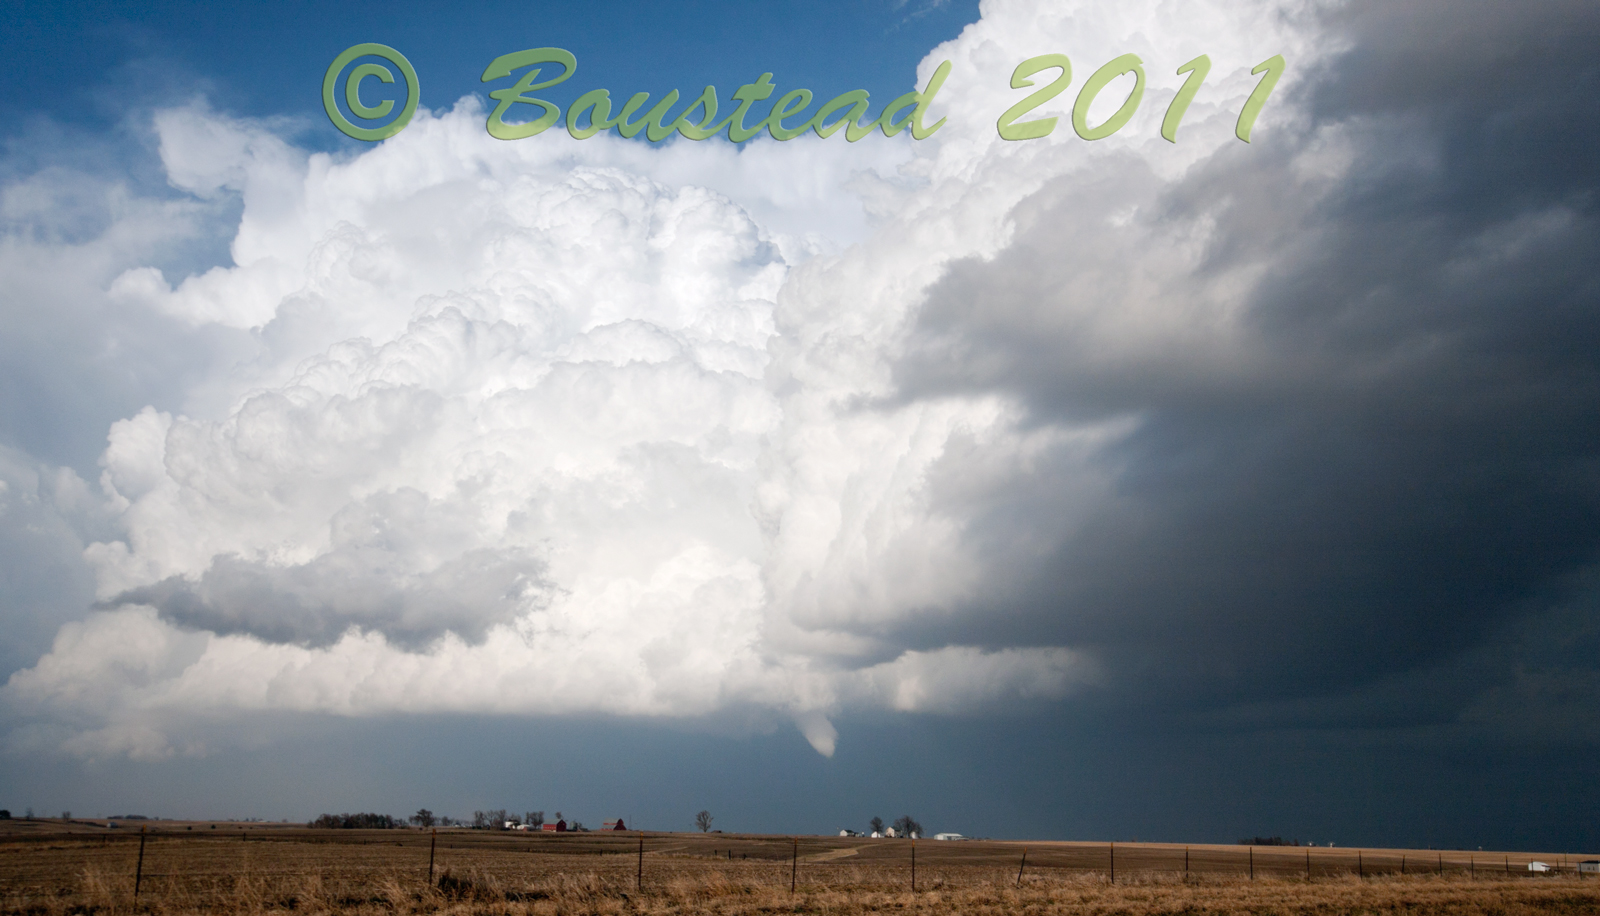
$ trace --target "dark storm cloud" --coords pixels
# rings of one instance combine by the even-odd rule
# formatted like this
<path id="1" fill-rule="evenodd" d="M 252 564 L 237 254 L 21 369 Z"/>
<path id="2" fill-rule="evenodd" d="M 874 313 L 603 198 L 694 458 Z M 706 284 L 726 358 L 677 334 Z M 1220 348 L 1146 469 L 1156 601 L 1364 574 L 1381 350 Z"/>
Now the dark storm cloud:
<path id="1" fill-rule="evenodd" d="M 1417 671 L 1438 700 L 1408 707 L 1421 717 L 1452 718 L 1488 684 L 1452 664 L 1478 650 L 1478 674 L 1504 687 L 1514 667 L 1497 648 L 1517 626 L 1583 594 L 1581 578 L 1600 552 L 1600 232 L 1596 217 L 1600 129 L 1590 117 L 1600 82 L 1600 14 L 1592 4 L 1537 5 L 1367 4 L 1345 9 L 1334 24 L 1356 48 L 1301 86 L 1312 119 L 1227 149 L 1174 184 L 1161 182 L 1140 160 L 1053 182 L 1018 207 L 1016 242 L 990 260 L 959 262 L 930 292 L 898 375 L 905 398 L 992 389 L 1021 398 L 1036 426 L 1129 423 L 1091 462 L 1111 482 L 1084 520 L 1075 480 L 1085 466 L 1064 447 L 1027 473 L 987 489 L 962 483 L 963 469 L 986 456 L 955 444 L 933 488 L 954 512 L 975 518 L 966 535 L 1002 573 L 979 630 L 938 635 L 984 642 L 1048 642 L 1101 647 L 1130 690 L 1170 691 L 1224 704 L 1349 692 Z M 1189 238 L 1206 242 L 1193 268 L 1175 267 Z"/>

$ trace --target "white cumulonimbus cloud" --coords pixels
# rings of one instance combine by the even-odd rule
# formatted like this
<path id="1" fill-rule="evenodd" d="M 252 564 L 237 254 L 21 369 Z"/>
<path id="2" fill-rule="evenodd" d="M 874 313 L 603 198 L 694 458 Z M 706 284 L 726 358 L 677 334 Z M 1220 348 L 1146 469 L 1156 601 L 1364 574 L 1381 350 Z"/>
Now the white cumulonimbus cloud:
<path id="1" fill-rule="evenodd" d="M 1096 457 L 1138 423 L 1129 414 L 1038 424 L 1015 398 L 993 391 L 908 393 L 902 361 L 929 288 L 954 262 L 989 259 L 1013 241 L 1028 199 L 1065 181 L 1101 206 L 1134 205 L 1236 146 L 1234 119 L 1257 80 L 1250 67 L 1278 52 L 1309 68 L 1318 52 L 1283 4 L 995 4 L 957 39 L 929 53 L 918 78 L 947 58 L 954 66 L 932 114 L 948 121 L 933 138 L 648 145 L 602 136 L 579 143 L 554 133 L 510 144 L 487 137 L 476 103 L 418 117 L 399 137 L 347 158 L 301 152 L 266 128 L 196 108 L 162 111 L 155 120 L 168 180 L 201 201 L 236 193 L 244 203 L 228 265 L 173 282 L 151 266 L 125 269 L 108 289 L 124 308 L 252 334 L 252 354 L 194 383 L 186 412 L 148 408 L 111 426 L 100 483 L 114 532 L 87 547 L 101 603 L 87 619 L 63 626 L 51 651 L 3 688 L 12 707 L 76 723 L 56 746 L 76 753 L 157 756 L 187 749 L 184 723 L 243 710 L 701 716 L 748 706 L 790 715 L 819 753 L 834 752 L 833 714 L 854 707 L 953 713 L 1063 696 L 1098 676 L 1089 648 L 981 636 L 988 594 L 1006 592 L 1029 547 L 1070 537 L 1112 488 Z M 1126 354 L 1189 329 L 1209 348 L 1226 350 L 1230 309 L 1254 280 L 1248 272 L 1213 278 L 1179 310 L 1161 293 L 1186 283 L 1204 238 L 1149 236 L 1104 256 L 1140 275 L 1150 294 L 1117 293 L 1125 309 L 1066 316 L 1109 350 Z M 1098 65 L 1130 50 L 1145 59 L 1149 83 L 1140 112 L 1117 136 L 1087 144 L 1068 125 L 1075 89 Z M 1052 137 L 1016 144 L 998 139 L 994 119 L 1020 96 L 1007 79 L 1025 56 L 1070 50 L 1075 88 L 1031 115 L 1062 119 Z M 1073 469 L 1050 494 L 1050 519 L 1026 531 L 983 530 L 988 495 L 1026 478 L 1040 461 Z M 1202 52 L 1215 67 L 1174 145 L 1159 138 L 1160 119 L 1182 79 L 1171 71 Z M 1256 130 L 1293 123 L 1292 70 Z M 1107 89 L 1090 120 L 1104 120 L 1127 92 L 1131 76 Z"/>

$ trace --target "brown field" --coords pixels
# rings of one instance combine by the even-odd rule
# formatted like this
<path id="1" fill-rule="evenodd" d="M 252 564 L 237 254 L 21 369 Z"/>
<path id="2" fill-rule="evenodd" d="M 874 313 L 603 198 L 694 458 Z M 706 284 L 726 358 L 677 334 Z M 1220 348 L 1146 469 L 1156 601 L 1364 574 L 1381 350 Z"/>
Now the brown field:
<path id="1" fill-rule="evenodd" d="M 1572 873 L 1580 856 L 1566 854 L 1152 844 L 1116 844 L 1101 843 L 977 841 L 915 843 L 915 891 L 912 887 L 913 844 L 909 841 L 721 834 L 645 833 L 641 866 L 638 834 L 531 834 L 442 829 L 434 836 L 418 830 L 313 830 L 288 825 L 149 821 L 137 900 L 134 893 L 141 837 L 137 826 L 108 829 L 103 821 L 0 821 L 0 914 L 188 914 L 245 913 L 415 914 L 523 916 L 813 913 L 842 916 L 858 913 L 933 914 L 1251 914 L 1485 914 L 1600 914 L 1600 881 Z M 1535 859 L 1568 869 L 1553 875 L 1530 876 L 1525 865 Z M 434 841 L 434 882 L 428 882 L 430 843 Z"/>

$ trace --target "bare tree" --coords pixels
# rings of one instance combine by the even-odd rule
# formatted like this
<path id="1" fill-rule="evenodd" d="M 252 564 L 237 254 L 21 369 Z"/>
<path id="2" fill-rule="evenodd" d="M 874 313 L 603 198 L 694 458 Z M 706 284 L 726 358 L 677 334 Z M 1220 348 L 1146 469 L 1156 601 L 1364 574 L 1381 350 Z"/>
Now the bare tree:
<path id="1" fill-rule="evenodd" d="M 543 810 L 526 812 L 524 816 L 524 821 L 530 828 L 537 829 L 542 827 L 545 822 L 545 816 Z"/>
<path id="2" fill-rule="evenodd" d="M 705 810 L 701 810 L 695 817 L 695 826 L 703 833 L 707 833 L 711 828 L 713 818 L 709 811 Z"/>
<path id="3" fill-rule="evenodd" d="M 874 816 L 870 821 L 869 824 L 872 833 L 881 834 L 883 831 L 884 823 L 881 817 Z"/>
<path id="4" fill-rule="evenodd" d="M 922 832 L 922 826 L 914 819 L 909 815 L 903 815 L 899 818 L 895 820 L 894 827 L 897 835 L 904 837 L 913 837 L 920 836 Z"/>
<path id="5" fill-rule="evenodd" d="M 436 819 L 433 813 L 429 809 L 421 808 L 409 818 L 410 822 L 422 828 L 429 828 L 435 825 Z"/>

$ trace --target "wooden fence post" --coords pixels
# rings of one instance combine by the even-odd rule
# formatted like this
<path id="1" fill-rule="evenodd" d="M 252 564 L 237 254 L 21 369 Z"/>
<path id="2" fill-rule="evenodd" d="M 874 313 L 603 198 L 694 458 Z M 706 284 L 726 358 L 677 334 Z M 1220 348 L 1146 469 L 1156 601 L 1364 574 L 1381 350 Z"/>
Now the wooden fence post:
<path id="1" fill-rule="evenodd" d="M 796 887 L 798 851 L 798 842 L 797 837 L 792 837 L 793 848 L 792 859 L 791 882 L 791 894 L 795 893 Z M 914 857 L 913 859 L 913 876 L 914 874 Z"/>
<path id="2" fill-rule="evenodd" d="M 1248 853 L 1249 859 L 1249 877 L 1252 882 L 1254 877 L 1253 856 L 1253 846 L 1251 846 Z"/>
<path id="3" fill-rule="evenodd" d="M 1364 877 L 1364 867 L 1361 850 L 1358 850 L 1358 877 Z"/>
<path id="4" fill-rule="evenodd" d="M 1023 876 L 1023 871 L 1025 868 L 1027 851 L 1024 847 L 1022 854 L 1021 862 L 1016 881 L 1016 886 L 1019 887 Z"/>
<path id="5" fill-rule="evenodd" d="M 636 890 L 642 891 L 642 868 L 644 844 L 644 837 L 641 829 L 638 834 L 638 854 L 636 880 Z"/>
<path id="6" fill-rule="evenodd" d="M 141 826 L 140 835 L 140 843 L 136 869 L 136 880 L 134 892 L 134 900 L 137 901 L 140 892 L 140 888 L 142 881 L 142 864 L 144 856 L 146 837 L 146 827 Z"/>
<path id="7" fill-rule="evenodd" d="M 431 888 L 433 882 L 435 855 L 437 836 L 437 830 L 435 829 L 431 833 L 428 878 L 428 882 Z"/>
<path id="8" fill-rule="evenodd" d="M 1311 859 L 1309 849 L 1307 846 L 1306 851 L 1306 877 L 1308 881 L 1311 880 L 1312 875 L 1311 870 Z"/>
<path id="9" fill-rule="evenodd" d="M 911 839 L 911 890 L 914 895 L 916 892 L 916 870 L 915 847 L 915 839 Z"/>
<path id="10" fill-rule="evenodd" d="M 1186 846 L 1184 856 L 1184 875 L 1186 880 L 1188 876 L 1190 868 L 1190 850 L 1188 846 Z"/>
<path id="11" fill-rule="evenodd" d="M 1406 856 L 1402 855 L 1401 872 L 1402 876 L 1406 874 Z"/>
<path id="12" fill-rule="evenodd" d="M 1114 841 L 1109 844 L 1110 870 L 1110 883 L 1114 885 L 1115 883 L 1115 868 L 1114 845 Z"/>

